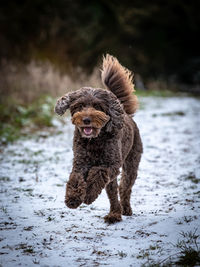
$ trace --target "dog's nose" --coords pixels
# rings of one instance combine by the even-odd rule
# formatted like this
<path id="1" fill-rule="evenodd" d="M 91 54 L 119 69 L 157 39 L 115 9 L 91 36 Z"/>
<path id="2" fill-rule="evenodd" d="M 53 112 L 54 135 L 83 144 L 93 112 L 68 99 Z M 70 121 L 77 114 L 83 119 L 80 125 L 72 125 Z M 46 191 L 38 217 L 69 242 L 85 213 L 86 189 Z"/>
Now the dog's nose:
<path id="1" fill-rule="evenodd" d="M 85 124 L 87 125 L 91 123 L 91 119 L 87 117 L 85 118 L 83 118 L 84 125 Z"/>

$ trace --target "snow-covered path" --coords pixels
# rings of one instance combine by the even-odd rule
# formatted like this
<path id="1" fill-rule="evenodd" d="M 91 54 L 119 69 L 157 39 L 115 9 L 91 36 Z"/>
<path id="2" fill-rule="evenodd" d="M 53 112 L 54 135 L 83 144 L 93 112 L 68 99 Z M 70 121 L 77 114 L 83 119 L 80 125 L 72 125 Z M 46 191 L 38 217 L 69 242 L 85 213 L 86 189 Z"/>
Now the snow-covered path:
<path id="1" fill-rule="evenodd" d="M 0 164 L 0 266 L 12 267 L 19 266 L 85 266 L 140 266 L 145 263 L 150 263 L 151 259 L 160 262 L 170 255 L 176 252 L 175 244 L 181 238 L 180 233 L 196 232 L 200 235 L 200 99 L 185 97 L 159 98 L 147 97 L 141 99 L 141 108 L 135 117 L 141 133 L 144 147 L 144 152 L 140 166 L 139 175 L 132 193 L 132 200 L 133 216 L 129 217 L 123 216 L 123 221 L 117 224 L 111 225 L 104 224 L 103 217 L 109 212 L 109 203 L 105 191 L 100 196 L 92 205 L 81 205 L 77 210 L 70 210 L 64 205 L 65 183 L 68 178 L 72 163 L 72 148 L 73 128 L 68 120 L 65 126 L 57 122 L 60 134 L 47 136 L 43 133 L 24 141 L 19 141 L 1 149 Z"/>

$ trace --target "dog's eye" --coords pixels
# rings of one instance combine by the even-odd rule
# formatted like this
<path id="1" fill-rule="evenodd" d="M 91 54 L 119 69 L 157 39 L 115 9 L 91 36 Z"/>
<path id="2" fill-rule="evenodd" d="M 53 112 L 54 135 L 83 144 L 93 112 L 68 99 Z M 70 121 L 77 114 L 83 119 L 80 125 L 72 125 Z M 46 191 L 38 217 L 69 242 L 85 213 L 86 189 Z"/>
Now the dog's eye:
<path id="1" fill-rule="evenodd" d="M 83 110 L 83 104 L 79 104 L 78 106 L 77 104 L 77 109 L 81 110 L 82 108 Z"/>
<path id="2" fill-rule="evenodd" d="M 103 111 L 103 109 L 100 104 L 94 104 L 93 106 L 96 110 Z"/>
<path id="3" fill-rule="evenodd" d="M 82 105 L 84 104 L 78 103 L 71 105 L 71 111 L 73 115 L 74 113 L 82 110 L 84 106 Z"/>

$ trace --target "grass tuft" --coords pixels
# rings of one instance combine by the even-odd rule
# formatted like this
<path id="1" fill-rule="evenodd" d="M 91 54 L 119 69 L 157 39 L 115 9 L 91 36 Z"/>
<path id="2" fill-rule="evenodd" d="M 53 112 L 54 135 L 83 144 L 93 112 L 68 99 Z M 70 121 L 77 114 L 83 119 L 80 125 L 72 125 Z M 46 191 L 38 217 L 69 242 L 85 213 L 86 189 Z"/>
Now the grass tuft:
<path id="1" fill-rule="evenodd" d="M 173 254 L 168 256 L 168 257 L 161 261 L 155 261 L 149 258 L 149 254 L 148 251 L 143 251 L 143 258 L 147 258 L 147 262 L 141 266 L 146 267 L 151 267 L 155 266 L 159 267 L 178 266 L 199 266 L 200 264 L 200 251 L 199 240 L 200 236 L 197 233 L 197 229 L 192 230 L 194 231 L 184 232 L 179 233 L 182 237 L 182 239 L 178 240 L 176 244 L 172 245 L 177 249 L 177 252 Z"/>

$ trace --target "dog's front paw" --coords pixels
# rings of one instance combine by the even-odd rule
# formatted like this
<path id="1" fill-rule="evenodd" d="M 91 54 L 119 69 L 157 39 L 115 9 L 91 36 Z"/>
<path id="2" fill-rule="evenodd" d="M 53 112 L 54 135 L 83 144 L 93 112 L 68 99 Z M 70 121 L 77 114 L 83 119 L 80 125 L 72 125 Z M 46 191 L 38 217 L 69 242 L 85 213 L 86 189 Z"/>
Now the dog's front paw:
<path id="1" fill-rule="evenodd" d="M 65 203 L 67 207 L 74 209 L 78 207 L 84 200 L 86 193 L 86 183 L 84 180 L 82 175 L 77 173 L 72 173 L 70 176 L 70 178 L 67 184 L 66 190 Z"/>
<path id="2" fill-rule="evenodd" d="M 83 203 L 90 204 L 95 201 L 109 180 L 108 176 L 108 172 L 107 169 L 93 168 L 89 171 L 89 173 L 87 178 L 87 182 L 86 195 Z"/>
<path id="3" fill-rule="evenodd" d="M 127 206 L 122 206 L 122 215 L 128 216 L 132 216 L 132 210 L 130 206 L 131 205 L 125 205 Z"/>
<path id="4" fill-rule="evenodd" d="M 110 212 L 109 214 L 104 217 L 104 221 L 107 223 L 112 224 L 118 222 L 119 222 L 123 219 L 122 218 L 120 213 L 116 213 Z"/>

